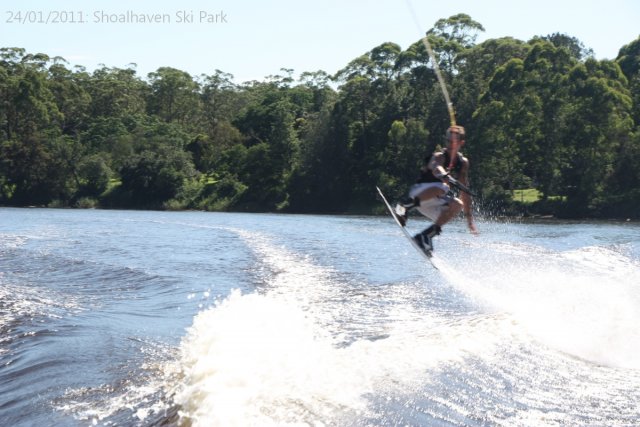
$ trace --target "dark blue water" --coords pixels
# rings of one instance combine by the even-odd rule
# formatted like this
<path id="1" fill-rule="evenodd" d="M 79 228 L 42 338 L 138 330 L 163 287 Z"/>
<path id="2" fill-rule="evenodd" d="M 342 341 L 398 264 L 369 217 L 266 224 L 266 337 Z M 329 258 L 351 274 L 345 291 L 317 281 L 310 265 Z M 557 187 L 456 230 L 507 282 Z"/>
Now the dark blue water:
<path id="1" fill-rule="evenodd" d="M 628 223 L 480 223 L 481 236 L 470 236 L 460 223 L 450 224 L 436 242 L 438 271 L 421 260 L 390 218 L 243 214 L 26 209 L 0 209 L 0 426 L 295 425 L 432 425 L 439 426 L 640 425 L 640 225 Z M 411 219 L 409 227 L 416 231 L 427 223 Z"/>

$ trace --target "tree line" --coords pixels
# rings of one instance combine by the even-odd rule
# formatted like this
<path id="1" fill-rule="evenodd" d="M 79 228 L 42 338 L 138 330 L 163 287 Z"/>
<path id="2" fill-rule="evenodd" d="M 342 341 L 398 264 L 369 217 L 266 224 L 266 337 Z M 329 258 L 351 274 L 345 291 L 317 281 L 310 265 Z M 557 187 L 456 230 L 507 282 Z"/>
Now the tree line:
<path id="1" fill-rule="evenodd" d="M 305 212 L 369 212 L 375 204 L 375 184 L 398 198 L 414 180 L 424 157 L 441 145 L 450 119 L 431 62 L 420 39 L 404 50 L 396 43 L 386 42 L 357 57 L 332 76 L 323 71 L 303 72 L 297 80 L 289 68 L 262 80 L 235 84 L 232 75 L 221 71 L 194 77 L 179 69 L 163 67 L 141 79 L 133 65 L 125 68 L 102 67 L 90 73 L 82 67 L 69 68 L 64 58 L 28 53 L 22 48 L 0 48 L 0 205 L 16 205 Z M 558 33 L 523 41 L 508 37 L 475 43 L 483 26 L 464 13 L 437 21 L 427 33 L 454 102 L 458 122 L 467 128 L 465 152 L 472 164 L 470 179 L 483 210 L 519 213 L 523 208 L 514 197 L 515 189 L 535 188 L 541 199 L 525 209 L 567 217 L 639 217 L 640 201 L 640 37 L 621 48 L 616 60 L 599 60 L 576 38 Z"/>

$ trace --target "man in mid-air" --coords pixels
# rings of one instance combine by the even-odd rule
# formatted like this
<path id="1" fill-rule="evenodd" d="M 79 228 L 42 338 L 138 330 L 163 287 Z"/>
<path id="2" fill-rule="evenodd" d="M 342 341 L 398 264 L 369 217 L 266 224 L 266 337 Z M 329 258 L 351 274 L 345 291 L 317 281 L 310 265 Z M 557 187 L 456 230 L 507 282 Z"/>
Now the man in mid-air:
<path id="1" fill-rule="evenodd" d="M 453 125 L 446 131 L 447 147 L 425 158 L 425 162 L 420 171 L 420 175 L 416 183 L 410 187 L 408 197 L 396 205 L 395 212 L 402 225 L 406 225 L 409 210 L 416 208 L 421 214 L 435 222 L 431 226 L 414 236 L 414 240 L 423 251 L 429 256 L 433 250 L 433 238 L 441 233 L 442 226 L 448 222 L 463 209 L 469 229 L 474 235 L 478 232 L 473 219 L 470 193 L 460 191 L 460 197 L 456 197 L 449 187 L 460 183 L 465 189 L 468 185 L 469 160 L 458 150 L 465 144 L 465 131 L 463 127 Z"/>

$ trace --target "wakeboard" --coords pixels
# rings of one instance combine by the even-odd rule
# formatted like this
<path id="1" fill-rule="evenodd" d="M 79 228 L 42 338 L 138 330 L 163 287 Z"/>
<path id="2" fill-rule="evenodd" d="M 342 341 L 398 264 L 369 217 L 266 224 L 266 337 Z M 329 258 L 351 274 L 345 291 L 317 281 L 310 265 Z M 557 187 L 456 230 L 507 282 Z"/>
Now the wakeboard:
<path id="1" fill-rule="evenodd" d="M 411 244 L 425 259 L 429 261 L 434 268 L 438 269 L 433 259 L 433 255 L 431 251 L 425 252 L 415 241 L 413 237 L 402 223 L 396 214 L 394 208 L 390 204 L 383 193 L 379 187 L 375 187 L 387 208 L 389 212 L 395 221 Z"/>

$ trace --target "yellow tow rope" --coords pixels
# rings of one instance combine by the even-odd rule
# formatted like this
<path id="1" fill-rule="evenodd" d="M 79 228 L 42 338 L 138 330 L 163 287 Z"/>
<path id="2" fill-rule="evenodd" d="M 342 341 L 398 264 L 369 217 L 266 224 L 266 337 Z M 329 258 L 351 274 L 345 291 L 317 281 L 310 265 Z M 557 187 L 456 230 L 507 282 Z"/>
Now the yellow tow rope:
<path id="1" fill-rule="evenodd" d="M 449 113 L 451 126 L 456 126 L 455 112 L 443 77 L 439 67 L 438 62 L 432 49 L 427 36 L 423 36 L 421 40 L 426 49 L 434 68 L 435 73 L 443 94 L 447 107 Z M 406 0 L 406 3 L 412 15 L 414 22 L 422 35 L 422 28 L 419 22 L 410 0 Z"/>

